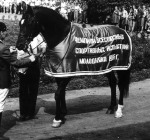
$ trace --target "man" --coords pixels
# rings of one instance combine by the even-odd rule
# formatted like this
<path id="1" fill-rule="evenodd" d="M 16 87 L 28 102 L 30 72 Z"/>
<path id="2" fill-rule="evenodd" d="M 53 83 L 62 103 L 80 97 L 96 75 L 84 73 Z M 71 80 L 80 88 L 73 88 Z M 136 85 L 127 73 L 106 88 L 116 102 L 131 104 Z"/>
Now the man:
<path id="1" fill-rule="evenodd" d="M 16 50 L 13 50 L 12 48 L 5 46 L 4 41 L 6 36 L 7 30 L 6 25 L 2 22 L 0 22 L 0 122 L 1 124 L 2 115 L 3 109 L 4 111 L 4 106 L 6 97 L 9 92 L 9 89 L 11 84 L 10 69 L 10 65 L 12 65 L 19 68 L 22 67 L 26 67 L 31 65 L 31 62 L 35 61 L 35 57 L 33 55 L 30 57 L 25 59 L 19 60 L 17 58 L 17 54 Z M 4 140 L 9 138 L 5 138 L 1 136 L 0 135 L 0 140 L 2 139 Z"/>
<path id="2" fill-rule="evenodd" d="M 135 5 L 133 5 L 133 11 L 134 17 L 133 21 L 132 32 L 134 31 L 137 23 L 137 14 L 138 12 Z"/>
<path id="3" fill-rule="evenodd" d="M 121 16 L 121 28 L 125 29 L 126 31 L 127 27 L 127 23 L 128 13 L 126 9 L 125 10 L 125 6 L 122 7 Z"/>
<path id="4" fill-rule="evenodd" d="M 31 64 L 27 69 L 20 69 L 19 72 L 20 83 L 19 88 L 19 98 L 20 112 L 20 116 L 19 121 L 26 121 L 32 119 L 37 119 L 35 112 L 36 107 L 36 103 L 38 92 L 39 84 L 40 74 L 40 70 L 41 58 L 39 57 L 36 61 Z M 29 46 L 30 46 L 34 54 L 40 53 L 42 57 L 42 52 L 45 52 L 46 46 L 46 44 L 42 35 L 40 34 L 37 36 L 36 36 L 30 44 Z M 22 51 L 19 51 L 18 56 L 19 60 L 28 54 Z M 38 49 L 37 48 L 37 47 L 41 49 L 40 50 Z M 39 52 L 36 51 L 38 50 Z"/>
<path id="5" fill-rule="evenodd" d="M 141 22 L 141 29 L 140 33 L 142 33 L 145 29 L 145 22 L 147 11 L 145 4 L 144 6 L 143 4 L 142 9 Z"/>
<path id="6" fill-rule="evenodd" d="M 112 22 L 115 26 L 119 26 L 120 20 L 120 12 L 118 6 L 115 6 L 115 10 L 113 11 L 112 18 Z"/>
<path id="7" fill-rule="evenodd" d="M 82 7 L 82 23 L 87 23 L 87 14 L 88 6 L 86 1 L 84 1 Z"/>

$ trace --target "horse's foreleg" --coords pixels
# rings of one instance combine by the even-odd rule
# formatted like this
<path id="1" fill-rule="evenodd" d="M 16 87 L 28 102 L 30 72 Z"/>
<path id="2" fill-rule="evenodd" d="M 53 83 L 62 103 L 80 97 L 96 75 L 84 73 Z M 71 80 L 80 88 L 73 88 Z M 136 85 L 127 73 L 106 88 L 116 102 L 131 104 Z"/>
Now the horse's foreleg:
<path id="1" fill-rule="evenodd" d="M 107 111 L 106 110 L 106 114 L 114 114 L 116 105 L 117 105 L 116 96 L 116 88 L 117 80 L 115 76 L 114 72 L 109 72 L 111 73 L 106 74 L 107 79 L 108 78 L 111 91 L 111 103 Z"/>
<path id="2" fill-rule="evenodd" d="M 67 113 L 67 109 L 65 96 L 66 92 L 65 94 L 65 90 L 63 90 L 61 96 L 61 118 L 64 118 Z"/>
<path id="3" fill-rule="evenodd" d="M 56 112 L 55 117 L 53 121 L 52 127 L 60 127 L 64 120 L 64 116 L 66 115 L 67 111 L 66 105 L 65 94 L 65 90 L 67 85 L 70 80 L 70 78 L 56 78 L 56 80 L 58 87 L 56 92 L 55 93 L 56 108 Z"/>
<path id="4" fill-rule="evenodd" d="M 69 82 L 71 79 L 72 78 L 66 78 L 63 82 L 61 96 L 61 118 L 64 119 L 64 118 L 67 113 L 67 109 L 65 96 L 66 92 L 65 94 L 66 87 Z"/>
<path id="5" fill-rule="evenodd" d="M 60 98 L 61 90 L 59 85 L 58 83 L 58 87 L 55 93 L 55 98 L 56 106 L 55 119 L 55 120 L 59 121 L 57 120 L 60 120 L 61 116 L 60 118 L 61 114 L 61 96 Z"/>

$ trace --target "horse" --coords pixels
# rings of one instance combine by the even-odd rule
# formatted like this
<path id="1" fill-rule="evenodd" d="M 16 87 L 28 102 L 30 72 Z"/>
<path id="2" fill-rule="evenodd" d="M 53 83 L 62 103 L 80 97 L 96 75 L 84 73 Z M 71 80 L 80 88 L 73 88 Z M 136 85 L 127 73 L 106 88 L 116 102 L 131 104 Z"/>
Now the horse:
<path id="1" fill-rule="evenodd" d="M 42 34 L 47 44 L 47 49 L 46 47 L 45 55 L 49 57 L 49 53 L 50 53 L 54 54 L 53 50 L 55 50 L 56 46 L 59 45 L 60 47 L 57 51 L 59 50 L 64 51 L 64 50 L 63 46 L 61 49 L 61 42 L 66 39 L 66 38 L 71 30 L 72 26 L 72 22 L 69 21 L 63 17 L 58 13 L 52 9 L 38 6 L 32 7 L 24 3 L 22 4 L 23 8 L 23 14 L 21 19 L 19 23 L 20 29 L 18 36 L 18 39 L 16 43 L 16 47 L 20 50 L 26 50 L 26 49 L 29 44 L 33 39 L 36 36 L 40 33 Z M 111 68 L 103 73 L 96 73 L 92 72 L 89 74 L 88 72 L 86 73 L 82 73 L 81 75 L 88 75 L 95 74 L 95 75 L 100 74 L 105 74 L 108 79 L 111 91 L 111 102 L 106 112 L 108 114 L 114 114 L 115 112 L 115 118 L 119 118 L 123 116 L 123 111 L 122 111 L 124 106 L 123 99 L 129 95 L 130 73 L 130 66 L 127 67 L 129 68 L 121 69 L 111 69 Z M 65 95 L 65 90 L 67 85 L 71 79 L 75 76 L 81 76 L 76 73 L 72 75 L 71 71 L 69 74 L 65 76 L 61 76 L 56 74 L 55 79 L 58 87 L 55 93 L 56 111 L 54 119 L 52 125 L 52 127 L 59 127 L 63 124 L 65 120 L 65 116 L 67 115 L 67 109 Z M 121 31 L 124 35 L 129 41 L 129 45 L 131 48 L 131 40 L 127 33 L 122 29 L 119 28 L 112 25 L 107 25 L 103 26 L 99 25 L 102 29 L 103 32 L 103 28 L 109 28 L 113 27 L 115 29 L 113 30 Z M 71 67 L 69 61 L 65 61 L 64 63 L 58 62 L 59 66 L 64 64 L 66 66 Z M 120 100 L 117 99 L 116 94 L 116 88 L 117 84 L 120 92 L 119 99 Z M 72 50 L 70 51 L 67 50 L 66 53 L 70 55 L 72 55 Z M 60 61 L 55 58 L 54 57 L 55 61 Z M 77 65 L 74 62 L 73 66 Z M 129 61 L 131 61 L 131 58 L 129 58 Z M 105 29 L 106 35 L 107 33 Z M 63 69 L 67 69 L 69 68 L 65 68 Z M 64 58 L 64 56 L 61 57 Z M 79 26 L 78 29 L 80 28 Z M 95 27 L 90 27 L 93 28 Z M 131 56 L 131 51 L 130 54 Z"/>

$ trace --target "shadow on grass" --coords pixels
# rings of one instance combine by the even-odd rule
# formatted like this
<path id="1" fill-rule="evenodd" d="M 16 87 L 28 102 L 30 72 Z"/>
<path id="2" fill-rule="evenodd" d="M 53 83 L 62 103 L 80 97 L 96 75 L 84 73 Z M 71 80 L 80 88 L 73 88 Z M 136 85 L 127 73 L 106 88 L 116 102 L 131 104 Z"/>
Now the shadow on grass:
<path id="1" fill-rule="evenodd" d="M 103 108 L 108 108 L 110 104 L 110 96 L 104 95 L 89 95 L 81 97 L 80 97 L 73 99 L 67 100 L 67 107 L 68 113 L 67 113 L 68 115 L 84 113 L 99 111 L 105 109 Z M 51 114 L 55 115 L 55 102 L 45 101 L 41 99 L 38 99 L 37 109 L 37 113 L 40 108 L 40 107 L 44 107 L 45 109 L 45 113 Z"/>
<path id="2" fill-rule="evenodd" d="M 58 137 L 57 136 L 52 138 L 40 139 L 41 140 L 149 140 L 150 138 L 150 122 L 144 122 L 146 123 L 141 123 L 137 124 L 129 125 L 121 127 L 119 127 L 103 130 L 104 131 L 99 130 L 86 133 L 75 133 L 71 135 L 62 136 Z"/>
<path id="3" fill-rule="evenodd" d="M 9 110 L 5 111 L 4 110 L 2 117 L 1 132 L 0 133 L 3 135 L 10 129 L 17 124 L 16 123 L 17 118 L 12 115 L 16 112 L 15 111 Z"/>
<path id="4" fill-rule="evenodd" d="M 98 95 L 100 96 L 94 95 L 88 95 L 90 96 L 85 96 L 73 99 L 67 100 L 68 114 L 68 115 L 84 113 L 99 111 L 103 109 L 108 107 L 110 102 L 110 96 L 106 96 Z M 14 114 L 18 114 L 19 110 L 13 110 L 15 111 L 9 110 L 3 112 L 2 123 L 2 128 L 3 128 L 0 133 L 4 135 L 6 132 L 14 126 L 16 125 L 16 121 L 19 119 L 14 116 Z M 38 97 L 37 102 L 36 112 L 37 114 L 41 107 L 44 107 L 44 113 L 49 113 L 47 114 L 55 115 L 55 101 L 48 101 L 42 100 L 40 97 L 39 99 Z"/>

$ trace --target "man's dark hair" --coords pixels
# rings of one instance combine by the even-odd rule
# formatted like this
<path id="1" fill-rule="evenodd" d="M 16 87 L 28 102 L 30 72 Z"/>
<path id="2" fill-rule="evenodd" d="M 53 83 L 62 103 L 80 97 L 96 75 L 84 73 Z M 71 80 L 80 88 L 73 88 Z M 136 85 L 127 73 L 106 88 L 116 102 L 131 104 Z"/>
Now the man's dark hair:
<path id="1" fill-rule="evenodd" d="M 0 22 L 0 31 L 4 32 L 5 30 L 6 32 L 7 28 L 5 24 L 6 23 Z"/>

